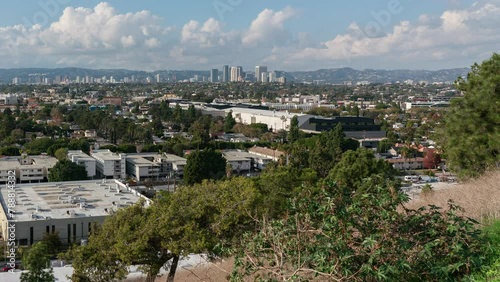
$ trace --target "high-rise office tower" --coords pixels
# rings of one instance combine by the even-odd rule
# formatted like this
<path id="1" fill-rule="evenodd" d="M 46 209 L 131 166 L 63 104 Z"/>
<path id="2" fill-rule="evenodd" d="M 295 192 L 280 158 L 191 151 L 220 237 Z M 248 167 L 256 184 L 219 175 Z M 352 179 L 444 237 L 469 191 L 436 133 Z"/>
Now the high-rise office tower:
<path id="1" fill-rule="evenodd" d="M 268 73 L 266 72 L 262 72 L 261 74 L 261 78 L 260 82 L 265 83 L 269 82 L 268 81 Z"/>
<path id="2" fill-rule="evenodd" d="M 231 67 L 230 80 L 232 82 L 237 82 L 239 78 L 240 73 L 237 71 L 240 70 L 236 67 Z"/>
<path id="3" fill-rule="evenodd" d="M 257 82 L 262 82 L 262 73 L 267 72 L 267 66 L 256 66 L 255 69 L 255 76 L 257 80 Z"/>
<path id="4" fill-rule="evenodd" d="M 160 83 L 161 81 L 161 79 L 160 74 L 156 74 L 156 83 Z"/>
<path id="5" fill-rule="evenodd" d="M 229 82 L 230 78 L 230 70 L 228 65 L 224 65 L 223 67 L 223 71 L 222 82 Z"/>
<path id="6" fill-rule="evenodd" d="M 277 77 L 275 72 L 270 72 L 268 76 L 270 84 L 271 83 L 277 82 Z"/>
<path id="7" fill-rule="evenodd" d="M 215 83 L 219 81 L 218 76 L 219 78 L 219 73 L 218 69 L 212 69 L 210 72 L 210 81 L 211 83 Z"/>

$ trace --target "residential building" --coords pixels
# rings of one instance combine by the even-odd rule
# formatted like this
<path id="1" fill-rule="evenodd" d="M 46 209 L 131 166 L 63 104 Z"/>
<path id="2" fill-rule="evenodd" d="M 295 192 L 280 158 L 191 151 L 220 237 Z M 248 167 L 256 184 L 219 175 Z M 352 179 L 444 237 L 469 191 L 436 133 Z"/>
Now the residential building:
<path id="1" fill-rule="evenodd" d="M 280 151 L 267 148 L 263 147 L 255 146 L 247 150 L 249 153 L 255 155 L 270 159 L 275 162 L 279 161 L 281 157 L 285 155 L 285 153 Z"/>
<path id="2" fill-rule="evenodd" d="M 387 159 L 387 163 L 388 162 L 393 165 L 394 169 L 405 170 L 409 170 L 424 169 L 424 158 L 399 158 L 395 159 Z"/>
<path id="3" fill-rule="evenodd" d="M 70 150 L 67 155 L 68 159 L 72 161 L 72 162 L 85 167 L 87 172 L 87 176 L 90 178 L 94 178 L 96 175 L 96 165 L 97 161 L 93 158 L 83 152 L 84 151 L 78 150 Z"/>
<path id="4" fill-rule="evenodd" d="M 228 150 L 222 152 L 224 158 L 226 159 L 227 163 L 231 165 L 233 171 L 240 173 L 241 172 L 250 171 L 252 168 L 252 159 L 250 158 L 248 153 L 236 150 Z"/>
<path id="5" fill-rule="evenodd" d="M 118 154 L 114 153 L 109 150 L 95 150 L 91 151 L 91 155 L 96 161 L 96 169 L 97 177 L 120 179 L 118 178 L 125 179 L 126 177 L 126 154 Z"/>
<path id="6" fill-rule="evenodd" d="M 8 157 L 0 158 L 0 183 L 7 183 L 9 172 L 15 172 L 16 176 L 16 183 L 27 183 L 48 181 L 48 176 L 51 169 L 57 164 L 57 159 L 46 155 L 32 156 L 23 155 L 19 157 Z"/>
<path id="7" fill-rule="evenodd" d="M 8 206 L 10 189 L 0 189 L 0 234 L 3 240 L 7 238 L 15 238 L 17 246 L 30 246 L 37 242 L 41 241 L 46 233 L 58 233 L 63 243 L 68 244 L 76 243 L 80 244 L 83 240 L 87 240 L 97 224 L 102 224 L 107 216 L 117 210 L 134 204 L 143 198 L 147 207 L 152 202 L 130 187 L 116 180 L 87 181 L 31 184 L 20 184 L 13 190 L 18 200 L 13 212 L 9 212 Z M 15 224 L 15 235 L 10 234 L 9 224 Z"/>
<path id="8" fill-rule="evenodd" d="M 128 176 L 133 178 L 140 182 L 147 180 L 151 180 L 156 181 L 163 180 L 168 177 L 176 176 L 180 177 L 183 176 L 184 168 L 186 164 L 186 159 L 175 155 L 168 154 L 146 153 L 140 153 L 136 154 L 126 154 L 126 171 Z"/>

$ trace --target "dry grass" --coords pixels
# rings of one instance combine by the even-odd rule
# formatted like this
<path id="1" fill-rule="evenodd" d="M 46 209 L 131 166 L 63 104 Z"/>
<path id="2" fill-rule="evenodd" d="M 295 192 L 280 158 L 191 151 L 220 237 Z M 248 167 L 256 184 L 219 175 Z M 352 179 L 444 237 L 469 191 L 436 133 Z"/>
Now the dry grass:
<path id="1" fill-rule="evenodd" d="M 457 204 L 465 209 L 464 215 L 475 219 L 481 222 L 485 219 L 500 218 L 500 171 L 495 171 L 489 173 L 478 179 L 452 186 L 453 188 L 434 191 L 420 198 L 410 201 L 406 206 L 409 208 L 416 209 L 423 206 L 434 205 L 441 207 L 447 207 L 447 202 L 451 199 Z"/>
<path id="2" fill-rule="evenodd" d="M 229 275 L 232 270 L 234 261 L 233 259 L 229 259 L 221 262 L 208 263 L 199 265 L 194 267 L 186 268 L 179 267 L 176 272 L 175 278 L 175 282 L 218 282 L 229 281 Z M 127 282 L 141 282 L 145 281 L 145 277 L 141 278 L 131 279 L 124 280 Z M 166 274 L 162 276 L 157 278 L 155 282 L 165 282 L 167 277 Z"/>

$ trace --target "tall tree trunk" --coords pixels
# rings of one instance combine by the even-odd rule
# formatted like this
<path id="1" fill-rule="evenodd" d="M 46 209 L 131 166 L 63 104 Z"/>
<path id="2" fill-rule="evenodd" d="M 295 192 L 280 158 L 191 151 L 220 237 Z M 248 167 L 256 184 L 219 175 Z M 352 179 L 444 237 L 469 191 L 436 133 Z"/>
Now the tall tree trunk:
<path id="1" fill-rule="evenodd" d="M 179 257 L 178 255 L 174 255 L 172 264 L 170 268 L 170 269 L 166 282 L 174 282 L 174 279 L 176 271 L 178 265 Z"/>

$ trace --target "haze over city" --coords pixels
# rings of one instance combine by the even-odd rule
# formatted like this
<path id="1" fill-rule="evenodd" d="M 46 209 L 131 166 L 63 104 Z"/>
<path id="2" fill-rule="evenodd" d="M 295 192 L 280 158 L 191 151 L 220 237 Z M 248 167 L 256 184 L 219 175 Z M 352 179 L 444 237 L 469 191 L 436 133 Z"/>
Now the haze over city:
<path id="1" fill-rule="evenodd" d="M 118 68 L 140 70 L 183 69 L 206 70 L 226 65 L 242 66 L 247 69 L 259 65 L 269 65 L 276 69 L 291 71 L 327 68 L 352 67 L 358 69 L 439 69 L 468 67 L 489 57 L 500 45 L 500 35 L 496 29 L 500 24 L 500 1 L 405 1 L 401 0 L 336 2 L 275 1 L 271 2 L 218 0 L 212 1 L 181 1 L 169 2 L 147 1 L 78 1 L 56 0 L 33 2 L 24 0 L 5 2 L 0 16 L 0 68 L 57 67 Z"/>

